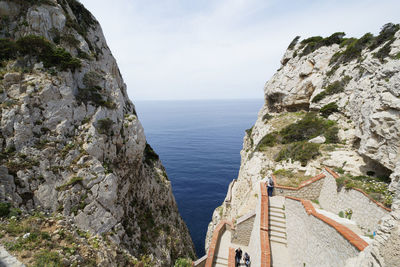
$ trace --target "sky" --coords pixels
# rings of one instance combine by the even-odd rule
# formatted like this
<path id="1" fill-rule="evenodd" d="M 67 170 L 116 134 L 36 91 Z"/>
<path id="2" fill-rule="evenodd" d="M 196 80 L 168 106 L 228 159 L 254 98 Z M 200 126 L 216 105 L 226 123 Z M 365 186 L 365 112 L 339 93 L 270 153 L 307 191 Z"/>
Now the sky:
<path id="1" fill-rule="evenodd" d="M 262 99 L 264 83 L 279 69 L 281 59 L 288 45 L 295 36 L 299 35 L 305 38 L 316 35 L 327 36 L 335 32 L 344 31 L 348 37 L 359 37 L 368 31 L 376 35 L 383 24 L 390 22 L 399 23 L 400 0 L 295 0 L 291 1 L 277 0 L 115 0 L 80 0 L 92 13 L 100 23 L 109 46 L 118 64 L 127 87 L 129 97 L 134 101 L 141 100 L 235 99 Z"/>

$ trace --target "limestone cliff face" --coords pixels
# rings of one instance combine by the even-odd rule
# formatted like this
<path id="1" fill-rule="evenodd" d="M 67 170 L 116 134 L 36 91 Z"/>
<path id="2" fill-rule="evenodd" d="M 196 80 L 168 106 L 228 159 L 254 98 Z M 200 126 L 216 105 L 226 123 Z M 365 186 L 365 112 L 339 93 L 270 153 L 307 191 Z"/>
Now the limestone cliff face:
<path id="1" fill-rule="evenodd" d="M 281 60 L 281 67 L 265 85 L 265 103 L 258 114 L 258 118 L 253 128 L 248 130 L 244 139 L 241 166 L 238 178 L 232 185 L 230 202 L 225 201 L 213 214 L 206 240 L 206 247 L 215 226 L 222 217 L 234 219 L 254 209 L 256 198 L 255 194 L 258 183 L 268 172 L 280 169 L 301 172 L 305 175 L 317 175 L 324 166 L 337 168 L 354 175 L 374 174 L 378 176 L 391 176 L 390 190 L 394 193 L 391 216 L 383 218 L 380 229 L 373 243 L 355 262 L 356 266 L 391 266 L 400 260 L 395 251 L 400 247 L 400 151 L 400 33 L 398 25 L 388 24 L 383 27 L 379 36 L 365 35 L 359 39 L 344 39 L 342 33 L 337 33 L 328 38 L 313 37 L 299 42 L 297 37 L 291 44 Z M 258 149 L 261 141 L 266 135 L 280 130 L 291 123 L 298 121 L 309 111 L 322 112 L 329 104 L 335 111 L 325 116 L 337 124 L 339 141 L 334 145 L 330 146 L 305 164 L 295 160 L 275 161 L 280 147 L 272 146 L 262 150 Z"/>
<path id="2" fill-rule="evenodd" d="M 0 145 L 1 153 L 0 180 L 0 201 L 10 201 L 17 207 L 28 210 L 37 209 L 61 213 L 65 216 L 72 218 L 78 227 L 96 233 L 105 234 L 116 243 L 126 248 L 135 256 L 150 255 L 156 265 L 169 266 L 175 258 L 194 255 L 193 245 L 186 226 L 179 214 L 167 175 L 157 155 L 146 142 L 143 128 L 137 117 L 134 106 L 127 96 L 126 88 L 116 63 L 107 45 L 100 26 L 94 17 L 76 0 L 49 0 L 27 1 L 18 0 L 14 1 L 0 1 L 0 51 L 1 66 L 0 95 L 1 103 Z"/>

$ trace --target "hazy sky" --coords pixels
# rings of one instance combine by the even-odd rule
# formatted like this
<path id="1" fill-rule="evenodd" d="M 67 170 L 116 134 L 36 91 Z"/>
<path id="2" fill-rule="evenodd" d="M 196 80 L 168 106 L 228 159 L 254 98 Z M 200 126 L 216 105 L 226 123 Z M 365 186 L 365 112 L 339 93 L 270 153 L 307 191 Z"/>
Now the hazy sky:
<path id="1" fill-rule="evenodd" d="M 341 1 L 305 0 L 281 1 L 273 0 L 114 0 L 80 0 L 84 5 L 94 14 L 101 24 L 109 46 L 117 60 L 128 89 L 131 100 L 210 99 L 263 98 L 263 86 L 279 67 L 279 62 L 289 43 L 297 34 L 304 38 L 315 35 L 327 36 L 338 31 L 344 31 L 349 36 L 359 37 L 366 32 L 378 33 L 382 25 L 388 22 L 399 23 L 400 0 L 345 0 Z"/>

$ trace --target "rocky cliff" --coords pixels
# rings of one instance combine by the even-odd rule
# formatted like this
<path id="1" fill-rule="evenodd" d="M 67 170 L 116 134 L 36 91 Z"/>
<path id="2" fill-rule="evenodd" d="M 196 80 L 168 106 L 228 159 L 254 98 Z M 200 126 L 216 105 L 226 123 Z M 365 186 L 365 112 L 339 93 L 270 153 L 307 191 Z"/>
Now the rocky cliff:
<path id="1" fill-rule="evenodd" d="M 298 36 L 290 44 L 281 61 L 281 67 L 265 85 L 265 103 L 259 113 L 255 125 L 245 133 L 239 177 L 231 183 L 227 197 L 222 206 L 217 208 L 210 223 L 206 240 L 207 248 L 214 228 L 222 218 L 235 219 L 254 209 L 256 204 L 258 181 L 267 174 L 274 172 L 281 184 L 296 186 L 303 178 L 318 174 L 324 166 L 332 167 L 350 182 L 365 185 L 372 197 L 393 208 L 389 217 L 383 218 L 373 244 L 356 259 L 352 259 L 350 266 L 394 266 L 400 262 L 398 251 L 400 244 L 400 122 L 400 25 L 385 24 L 377 37 L 369 33 L 359 38 L 345 38 L 345 33 L 337 33 L 325 38 L 317 36 L 302 40 Z"/>
<path id="2" fill-rule="evenodd" d="M 7 202 L 24 211 L 37 210 L 60 213 L 71 220 L 78 228 L 102 235 L 116 244 L 127 249 L 133 256 L 140 258 L 144 256 L 153 260 L 154 265 L 169 266 L 177 257 L 194 257 L 193 245 L 186 226 L 179 214 L 167 175 L 157 155 L 146 142 L 144 131 L 137 117 L 134 106 L 127 96 L 126 88 L 116 63 L 107 45 L 100 26 L 94 17 L 77 0 L 15 0 L 11 1 L 0 1 L 0 78 L 1 121 L 0 126 L 0 202 Z"/>

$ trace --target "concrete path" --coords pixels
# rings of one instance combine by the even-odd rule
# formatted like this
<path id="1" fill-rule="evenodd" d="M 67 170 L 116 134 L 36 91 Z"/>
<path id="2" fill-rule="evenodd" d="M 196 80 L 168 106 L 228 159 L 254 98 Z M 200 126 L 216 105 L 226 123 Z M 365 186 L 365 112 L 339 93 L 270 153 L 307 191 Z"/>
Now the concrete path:
<path id="1" fill-rule="evenodd" d="M 292 266 L 289 252 L 287 246 L 286 221 L 286 217 L 285 213 L 284 202 L 285 198 L 281 196 L 275 196 L 269 198 L 269 226 L 270 240 L 272 260 L 272 266 L 277 267 L 290 267 Z"/>
<path id="2" fill-rule="evenodd" d="M 6 249 L 2 246 L 0 244 L 0 267 L 25 267 L 25 265 L 18 261 L 15 257 L 8 253 Z"/>

